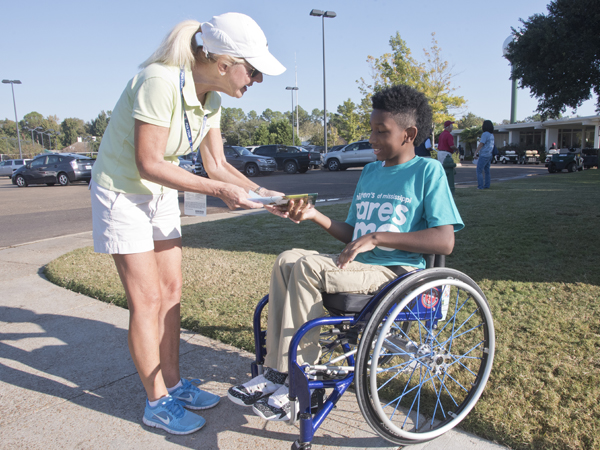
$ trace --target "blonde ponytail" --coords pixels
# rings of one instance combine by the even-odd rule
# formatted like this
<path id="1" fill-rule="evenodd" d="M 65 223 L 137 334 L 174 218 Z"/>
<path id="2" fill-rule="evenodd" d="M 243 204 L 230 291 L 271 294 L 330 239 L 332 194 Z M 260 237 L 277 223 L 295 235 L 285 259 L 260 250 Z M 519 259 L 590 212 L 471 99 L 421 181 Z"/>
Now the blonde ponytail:
<path id="1" fill-rule="evenodd" d="M 193 20 L 187 20 L 176 25 L 165 38 L 159 47 L 147 60 L 140 64 L 140 68 L 144 68 L 153 63 L 161 63 L 167 65 L 179 67 L 193 63 L 196 58 L 196 52 L 198 48 L 193 38 L 195 34 L 201 31 L 200 22 Z"/>

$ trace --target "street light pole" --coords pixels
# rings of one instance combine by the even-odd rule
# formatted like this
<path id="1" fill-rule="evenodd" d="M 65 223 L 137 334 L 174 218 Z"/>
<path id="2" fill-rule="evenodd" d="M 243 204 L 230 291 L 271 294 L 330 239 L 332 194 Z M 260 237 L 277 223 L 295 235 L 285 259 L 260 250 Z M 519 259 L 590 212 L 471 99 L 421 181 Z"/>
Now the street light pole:
<path id="1" fill-rule="evenodd" d="M 511 76 L 512 80 L 511 101 L 511 108 L 510 123 L 512 124 L 516 123 L 517 109 L 517 80 L 514 74 L 514 69 L 511 63 Z M 508 53 L 509 44 L 514 41 L 514 37 L 511 35 L 504 41 L 503 46 L 503 56 L 506 57 Z"/>
<path id="2" fill-rule="evenodd" d="M 324 109 L 324 142 L 325 152 L 327 152 L 327 120 L 326 97 L 326 81 L 325 58 L 325 43 L 324 18 L 332 18 L 336 17 L 336 13 L 332 11 L 324 11 L 313 9 L 310 13 L 311 17 L 312 16 L 322 17 L 322 29 L 323 51 L 323 75 Z"/>
<path id="3" fill-rule="evenodd" d="M 12 93 L 13 97 L 13 102 L 15 114 L 15 118 L 17 130 L 18 143 L 19 149 L 19 155 L 21 160 L 22 158 L 22 153 L 19 128 L 18 121 L 14 91 L 14 84 L 22 84 L 20 80 L 8 80 L 6 79 L 1 81 L 4 84 L 11 84 Z"/>
<path id="4" fill-rule="evenodd" d="M 292 101 L 291 120 L 292 129 L 293 143 L 294 147 L 295 145 L 294 124 L 294 91 L 296 91 L 300 88 L 296 87 L 286 87 L 286 90 L 290 90 L 291 91 Z"/>

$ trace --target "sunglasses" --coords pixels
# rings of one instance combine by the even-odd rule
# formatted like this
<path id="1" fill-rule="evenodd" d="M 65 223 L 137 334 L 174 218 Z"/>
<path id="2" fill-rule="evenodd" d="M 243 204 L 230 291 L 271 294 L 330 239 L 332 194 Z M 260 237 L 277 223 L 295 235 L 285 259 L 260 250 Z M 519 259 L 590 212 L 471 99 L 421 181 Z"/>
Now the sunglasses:
<path id="1" fill-rule="evenodd" d="M 249 73 L 248 74 L 250 78 L 254 78 L 261 74 L 261 72 L 248 63 L 247 64 L 246 68 L 247 68 Z"/>

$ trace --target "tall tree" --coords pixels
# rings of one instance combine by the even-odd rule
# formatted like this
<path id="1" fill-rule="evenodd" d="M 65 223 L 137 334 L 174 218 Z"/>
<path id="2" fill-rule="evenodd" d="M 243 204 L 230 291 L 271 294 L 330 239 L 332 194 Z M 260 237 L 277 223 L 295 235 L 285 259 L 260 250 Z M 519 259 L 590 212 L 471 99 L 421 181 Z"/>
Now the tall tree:
<path id="1" fill-rule="evenodd" d="M 564 112 L 567 107 L 576 110 L 582 103 L 591 98 L 592 90 L 597 96 L 596 110 L 600 113 L 600 33 L 600 8 L 597 0 L 553 0 L 548 6 L 548 15 L 536 14 L 522 21 L 523 26 L 513 30 L 514 41 L 509 45 L 507 57 L 512 66 L 512 78 L 519 80 L 520 87 L 528 87 L 538 100 L 537 110 L 544 118 Z"/>
<path id="2" fill-rule="evenodd" d="M 360 139 L 363 135 L 361 124 L 361 117 L 359 108 L 349 99 L 337 108 L 337 113 L 333 118 L 333 125 L 337 128 L 340 137 L 349 143 Z"/>
<path id="3" fill-rule="evenodd" d="M 465 129 L 473 127 L 481 127 L 485 119 L 476 115 L 471 112 L 469 112 L 456 122 L 457 128 L 461 129 Z"/>
<path id="4" fill-rule="evenodd" d="M 462 106 L 465 102 L 464 98 L 453 94 L 456 89 L 452 85 L 451 81 L 454 76 L 452 73 L 452 68 L 447 61 L 444 61 L 441 55 L 441 50 L 435 37 L 435 33 L 432 33 L 432 41 L 430 49 L 424 49 L 424 53 L 426 58 L 425 69 L 426 76 L 423 79 L 423 93 L 427 96 L 430 105 L 433 111 L 433 119 L 437 129 L 441 130 L 443 122 L 454 119 L 453 112 Z"/>
<path id="5" fill-rule="evenodd" d="M 90 122 L 89 127 L 89 134 L 98 138 L 102 138 L 103 135 L 108 125 L 112 111 L 104 112 L 106 111 L 101 111 L 97 117 Z"/>
<path id="6" fill-rule="evenodd" d="M 82 119 L 74 118 L 68 118 L 63 120 L 61 124 L 61 135 L 60 139 L 64 148 L 76 142 L 78 137 L 86 135 L 85 125 Z"/>
<path id="7" fill-rule="evenodd" d="M 366 102 L 362 106 L 363 110 L 370 102 L 371 95 L 380 89 L 398 84 L 408 85 L 424 93 L 428 99 L 434 114 L 434 122 L 440 130 L 444 121 L 454 119 L 453 111 L 465 103 L 464 97 L 453 95 L 454 88 L 451 82 L 453 77 L 449 63 L 443 60 L 440 47 L 435 39 L 435 33 L 432 33 L 432 44 L 430 49 L 424 49 L 425 62 L 420 62 L 415 59 L 406 43 L 397 31 L 395 36 L 391 37 L 389 42 L 392 52 L 385 54 L 378 58 L 369 55 L 367 61 L 371 69 L 371 81 L 366 81 L 362 78 L 358 81 L 360 90 L 365 97 Z M 367 121 L 365 116 L 363 122 Z"/>

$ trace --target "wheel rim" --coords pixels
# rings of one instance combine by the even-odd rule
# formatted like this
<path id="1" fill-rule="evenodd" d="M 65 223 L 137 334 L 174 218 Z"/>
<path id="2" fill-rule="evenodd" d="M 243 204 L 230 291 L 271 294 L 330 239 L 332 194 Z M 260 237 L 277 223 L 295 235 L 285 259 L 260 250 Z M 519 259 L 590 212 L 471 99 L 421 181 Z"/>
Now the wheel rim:
<path id="1" fill-rule="evenodd" d="M 256 166 L 252 164 L 250 165 L 248 165 L 246 169 L 246 174 L 249 176 L 255 176 L 258 172 L 258 170 Z"/>
<path id="2" fill-rule="evenodd" d="M 64 186 L 65 185 L 68 183 L 68 179 L 66 175 L 65 174 L 61 174 L 58 179 L 59 183 L 60 184 Z"/>
<path id="3" fill-rule="evenodd" d="M 339 165 L 337 161 L 336 160 L 332 160 L 328 162 L 328 167 L 330 171 L 336 171 L 339 169 Z"/>
<path id="4" fill-rule="evenodd" d="M 402 438 L 412 441 L 424 441 L 436 438 L 458 424 L 471 410 L 484 389 L 492 367 L 494 348 L 494 332 L 491 314 L 483 297 L 464 282 L 454 279 L 445 279 L 442 284 L 449 289 L 449 310 L 445 321 L 440 321 L 437 329 L 426 326 L 427 320 L 414 321 L 410 334 L 400 331 L 396 321 L 388 320 L 382 325 L 371 355 L 371 361 L 381 361 L 382 356 L 390 357 L 390 349 L 399 349 L 392 353 L 397 358 L 385 367 L 375 366 L 375 370 L 369 369 L 368 382 L 372 406 L 383 426 Z M 400 317 L 415 306 L 408 306 L 417 299 L 422 299 L 435 289 L 439 292 L 442 282 L 436 280 L 415 289 L 393 308 L 387 317 Z M 438 301 L 443 303 L 444 296 L 437 294 Z M 405 348 L 400 347 L 397 342 L 404 342 Z M 395 340 L 389 336 L 396 336 Z"/>
<path id="5" fill-rule="evenodd" d="M 25 186 L 25 183 L 24 178 L 19 176 L 16 179 L 17 186 L 21 187 Z"/>
<path id="6" fill-rule="evenodd" d="M 297 167 L 295 163 L 291 162 L 289 163 L 287 163 L 285 167 L 287 173 L 294 173 L 297 171 Z"/>

